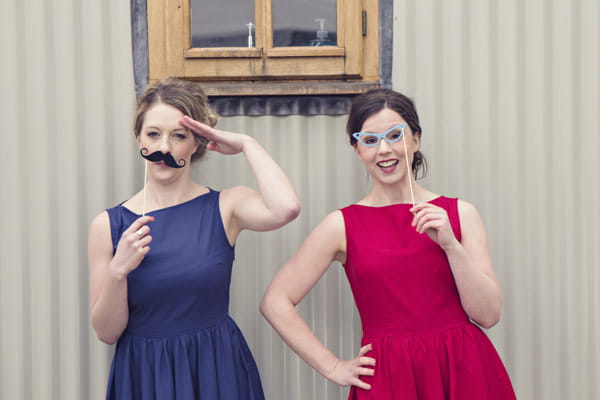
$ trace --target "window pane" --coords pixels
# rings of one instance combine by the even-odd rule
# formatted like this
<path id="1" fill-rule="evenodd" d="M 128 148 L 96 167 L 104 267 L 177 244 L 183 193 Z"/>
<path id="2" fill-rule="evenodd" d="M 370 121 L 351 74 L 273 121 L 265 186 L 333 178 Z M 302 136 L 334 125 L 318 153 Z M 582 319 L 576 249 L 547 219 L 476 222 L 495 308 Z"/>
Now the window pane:
<path id="1" fill-rule="evenodd" d="M 254 0 L 190 0 L 191 28 L 191 39 L 192 47 L 254 47 L 255 43 L 254 14 Z M 249 29 L 248 23 L 253 24 Z"/>
<path id="2" fill-rule="evenodd" d="M 328 45 L 333 46 L 337 45 L 337 39 L 336 0 L 272 0 L 273 16 L 273 43 L 274 47 L 296 46 L 319 46 Z"/>

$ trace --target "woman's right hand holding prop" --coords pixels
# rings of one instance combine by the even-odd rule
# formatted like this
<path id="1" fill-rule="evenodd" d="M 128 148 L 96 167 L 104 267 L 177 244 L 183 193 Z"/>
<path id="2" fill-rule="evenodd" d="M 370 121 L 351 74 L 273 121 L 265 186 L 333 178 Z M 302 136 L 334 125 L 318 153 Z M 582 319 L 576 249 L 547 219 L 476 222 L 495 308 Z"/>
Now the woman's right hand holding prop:
<path id="1" fill-rule="evenodd" d="M 110 268 L 117 278 L 121 279 L 125 277 L 132 271 L 136 269 L 150 249 L 149 244 L 152 240 L 150 233 L 150 228 L 147 224 L 156 218 L 146 215 L 135 220 L 123 233 L 117 247 L 113 260 L 110 264 Z"/>

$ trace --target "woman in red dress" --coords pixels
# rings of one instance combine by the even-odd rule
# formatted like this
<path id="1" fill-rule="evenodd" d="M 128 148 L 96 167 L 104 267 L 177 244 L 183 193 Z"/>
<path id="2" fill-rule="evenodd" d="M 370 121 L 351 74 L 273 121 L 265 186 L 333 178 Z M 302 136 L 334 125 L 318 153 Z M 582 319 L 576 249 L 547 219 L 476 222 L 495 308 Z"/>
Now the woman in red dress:
<path id="1" fill-rule="evenodd" d="M 347 126 L 350 143 L 372 179 L 372 190 L 359 202 L 331 213 L 316 227 L 293 257 L 279 271 L 265 294 L 261 306 L 262 313 L 291 348 L 322 375 L 340 385 L 352 385 L 348 399 L 418 399 L 422 400 L 457 399 L 516 399 L 508 374 L 494 347 L 480 327 L 489 328 L 499 322 L 502 297 L 492 266 L 484 227 L 477 209 L 468 202 L 435 194 L 416 183 L 415 179 L 425 166 L 425 159 L 420 151 L 421 129 L 414 103 L 406 96 L 388 89 L 374 89 L 357 97 L 352 105 Z M 362 322 L 363 336 L 358 356 L 351 360 L 340 360 L 318 339 L 294 308 L 317 282 L 332 262 L 343 263 Z"/>

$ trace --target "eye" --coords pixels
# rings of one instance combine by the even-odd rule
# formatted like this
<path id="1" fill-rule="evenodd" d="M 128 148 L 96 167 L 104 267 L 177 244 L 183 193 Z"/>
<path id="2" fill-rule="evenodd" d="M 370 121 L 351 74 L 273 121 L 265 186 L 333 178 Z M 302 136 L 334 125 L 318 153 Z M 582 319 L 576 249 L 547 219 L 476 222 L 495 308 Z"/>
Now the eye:
<path id="1" fill-rule="evenodd" d="M 184 140 L 188 137 L 187 136 L 185 133 L 181 133 L 177 132 L 179 133 L 175 133 L 171 136 L 176 140 L 180 140 L 178 141 Z"/>
<path id="2" fill-rule="evenodd" d="M 394 141 L 399 139 L 402 135 L 402 134 L 401 130 L 397 130 L 399 131 L 395 131 L 387 135 L 388 139 Z"/>
<path id="3" fill-rule="evenodd" d="M 366 136 L 365 138 L 364 136 L 363 142 L 368 145 L 373 145 L 378 143 L 378 138 L 374 136 Z"/>
<path id="4" fill-rule="evenodd" d="M 151 138 L 156 138 L 160 136 L 160 133 L 156 131 L 148 131 L 147 133 L 146 131 L 146 136 L 150 137 Z"/>

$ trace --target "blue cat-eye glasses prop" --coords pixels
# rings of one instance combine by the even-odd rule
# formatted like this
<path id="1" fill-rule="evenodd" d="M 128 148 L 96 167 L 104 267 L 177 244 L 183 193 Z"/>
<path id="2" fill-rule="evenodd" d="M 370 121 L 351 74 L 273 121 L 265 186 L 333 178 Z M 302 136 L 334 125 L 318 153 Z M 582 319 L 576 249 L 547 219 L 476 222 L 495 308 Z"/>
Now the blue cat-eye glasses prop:
<path id="1" fill-rule="evenodd" d="M 379 144 L 381 139 L 384 139 L 388 143 L 392 144 L 398 141 L 402 138 L 404 134 L 404 130 L 408 125 L 405 123 L 401 123 L 380 134 L 364 132 L 356 132 L 351 135 L 361 144 L 368 147 L 373 147 Z"/>

